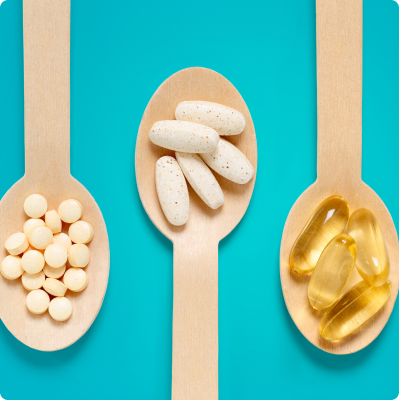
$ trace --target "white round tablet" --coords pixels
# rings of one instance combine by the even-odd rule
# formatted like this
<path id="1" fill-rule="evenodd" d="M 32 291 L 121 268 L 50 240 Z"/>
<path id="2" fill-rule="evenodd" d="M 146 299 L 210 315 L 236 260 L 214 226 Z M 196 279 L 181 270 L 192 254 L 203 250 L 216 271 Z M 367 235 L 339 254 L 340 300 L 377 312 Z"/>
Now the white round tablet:
<path id="1" fill-rule="evenodd" d="M 51 278 L 47 278 L 43 284 L 43 288 L 50 294 L 54 296 L 64 296 L 67 289 L 67 287 L 60 281 L 56 279 Z"/>
<path id="2" fill-rule="evenodd" d="M 83 290 L 87 287 L 88 282 L 88 278 L 86 273 L 83 269 L 77 268 L 71 268 L 66 271 L 66 272 L 63 278 L 63 281 L 66 287 L 70 290 L 75 292 L 79 292 Z"/>
<path id="3" fill-rule="evenodd" d="M 83 208 L 80 202 L 76 200 L 72 199 L 68 199 L 68 200 L 63 201 L 60 205 L 58 209 L 58 213 L 62 221 L 66 222 L 67 223 L 73 223 L 77 221 L 82 217 L 83 209 Z"/>
<path id="4" fill-rule="evenodd" d="M 25 222 L 23 227 L 23 231 L 26 235 L 29 241 L 29 237 L 33 230 L 39 227 L 43 227 L 45 226 L 45 222 L 42 219 L 32 218 L 30 219 L 29 219 Z"/>
<path id="5" fill-rule="evenodd" d="M 24 272 L 21 265 L 21 258 L 18 256 L 9 255 L 4 258 L 2 262 L 0 271 L 3 276 L 7 279 L 12 280 L 14 280 L 20 277 L 23 273 Z"/>
<path id="6" fill-rule="evenodd" d="M 52 242 L 53 238 L 53 234 L 51 230 L 47 227 L 39 227 L 35 229 L 34 229 L 31 234 L 29 238 L 29 241 L 32 246 L 37 249 L 42 250 L 46 249 Z"/>
<path id="7" fill-rule="evenodd" d="M 45 214 L 45 223 L 46 225 L 52 232 L 54 234 L 61 232 L 62 227 L 62 223 L 60 218 L 58 214 L 55 210 L 50 210 L 52 211 L 47 211 Z"/>
<path id="8" fill-rule="evenodd" d="M 93 236 L 93 228 L 91 224 L 87 222 L 83 221 L 78 221 L 74 223 L 69 227 L 69 236 L 72 241 L 73 242 L 79 244 L 86 244 L 90 242 L 92 240 Z"/>
<path id="9" fill-rule="evenodd" d="M 60 268 L 66 264 L 68 256 L 66 250 L 62 245 L 58 244 L 50 244 L 46 249 L 44 253 L 44 258 L 47 264 L 52 267 L 55 268 Z"/>
<path id="10" fill-rule="evenodd" d="M 62 277 L 66 270 L 66 265 L 60 268 L 54 268 L 46 264 L 43 270 L 44 273 L 47 277 L 51 278 L 58 279 L 61 277 Z"/>
<path id="11" fill-rule="evenodd" d="M 39 218 L 43 216 L 46 212 L 47 210 L 47 202 L 45 198 L 41 195 L 39 194 L 33 194 L 29 196 L 25 199 L 24 206 L 24 210 L 27 215 L 32 218 Z"/>
<path id="12" fill-rule="evenodd" d="M 48 294 L 44 291 L 42 290 L 33 290 L 27 295 L 26 302 L 27 307 L 29 311 L 35 314 L 42 314 L 48 309 L 50 302 L 50 298 Z"/>
<path id="13" fill-rule="evenodd" d="M 49 307 L 49 312 L 52 318 L 56 320 L 61 322 L 66 320 L 69 319 L 72 314 L 72 305 L 70 301 L 66 298 L 64 297 L 57 297 L 52 300 L 51 301 Z"/>
<path id="14" fill-rule="evenodd" d="M 81 268 L 85 268 L 88 264 L 90 260 L 90 251 L 88 247 L 84 244 L 75 244 L 70 247 L 70 248 L 68 252 L 68 260 L 71 266 Z"/>
<path id="15" fill-rule="evenodd" d="M 45 281 L 45 276 L 42 270 L 38 273 L 34 274 L 30 274 L 26 272 L 24 272 L 21 279 L 23 287 L 26 289 L 32 291 L 30 290 L 40 289 Z"/>
<path id="16" fill-rule="evenodd" d="M 21 265 L 24 270 L 28 273 L 31 274 L 35 274 L 39 272 L 43 269 L 45 262 L 44 263 L 44 258 L 42 253 L 36 250 L 31 250 L 24 253 L 21 260 Z"/>
<path id="17" fill-rule="evenodd" d="M 28 248 L 29 244 L 28 240 L 26 236 L 23 232 L 18 232 L 12 235 L 6 240 L 5 245 L 6 250 L 12 255 L 18 255 L 25 251 Z"/>
<path id="18" fill-rule="evenodd" d="M 68 252 L 72 244 L 71 240 L 67 234 L 63 233 L 58 233 L 53 236 L 53 244 L 59 244 L 63 246 L 67 251 Z"/>

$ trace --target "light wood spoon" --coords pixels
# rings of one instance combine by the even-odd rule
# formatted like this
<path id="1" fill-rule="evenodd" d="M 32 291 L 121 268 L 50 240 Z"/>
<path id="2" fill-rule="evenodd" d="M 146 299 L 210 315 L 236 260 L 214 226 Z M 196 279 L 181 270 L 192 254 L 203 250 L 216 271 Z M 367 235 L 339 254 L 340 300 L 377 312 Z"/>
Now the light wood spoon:
<path id="1" fill-rule="evenodd" d="M 109 248 L 107 232 L 103 217 L 97 204 L 86 188 L 70 175 L 70 0 L 23 0 L 25 113 L 25 176 L 11 187 L 0 202 L 0 227 L 1 261 L 6 255 L 4 244 L 8 236 L 22 229 L 24 221 L 28 218 L 23 211 L 23 204 L 26 197 L 33 193 L 39 193 L 45 196 L 48 202 L 49 210 L 56 209 L 63 200 L 74 198 L 82 203 L 84 211 L 82 219 L 91 223 L 94 229 L 94 236 L 89 246 L 91 253 L 91 261 L 86 269 L 89 279 L 88 287 L 81 293 L 66 292 L 66 297 L 72 302 L 73 314 L 67 322 L 58 322 L 52 319 L 48 313 L 36 316 L 28 311 L 25 302 L 28 292 L 22 287 L 21 280 L 9 281 L 0 276 L 0 316 L 4 324 L 15 337 L 28 346 L 39 350 L 48 351 L 58 350 L 69 346 L 81 337 L 89 328 L 99 312 L 107 286 L 109 270 Z"/>
<path id="2" fill-rule="evenodd" d="M 390 214 L 385 205 L 379 197 L 361 178 L 362 106 L 362 0 L 316 0 L 317 20 L 317 67 L 318 113 L 318 153 L 317 180 L 298 199 L 290 211 L 284 229 L 281 243 L 280 266 L 282 290 L 289 313 L 302 334 L 314 345 L 327 352 L 338 354 L 346 354 L 355 352 L 365 347 L 377 337 L 385 325 L 391 313 L 397 296 L 399 275 L 399 248 L 396 230 Z M 289 253 L 299 233 L 316 207 L 326 198 L 332 195 L 339 195 L 345 198 L 349 203 L 351 213 L 361 207 L 371 210 L 377 218 L 385 239 L 391 263 L 389 279 L 392 283 L 392 291 L 386 304 L 379 312 L 359 329 L 344 339 L 334 342 L 327 341 L 319 335 L 319 324 L 324 311 L 315 311 L 309 304 L 307 290 L 311 274 L 303 275 L 291 273 L 289 265 Z M 361 279 L 355 268 L 345 291 Z"/>
<path id="3" fill-rule="evenodd" d="M 154 145 L 149 139 L 150 128 L 156 121 L 175 119 L 175 109 L 179 102 L 187 100 L 199 100 L 215 102 L 231 107 L 243 113 L 246 119 L 246 129 L 239 135 L 226 138 L 241 150 L 256 169 L 257 165 L 257 145 L 253 123 L 247 107 L 240 94 L 230 82 L 218 73 L 204 68 L 189 68 L 176 73 L 166 80 L 157 90 L 151 99 L 143 115 L 138 134 L 136 148 L 136 177 L 140 197 L 147 214 L 160 231 L 174 243 L 174 278 L 172 396 L 172 400 L 216 400 L 218 396 L 218 242 L 233 230 L 246 212 L 254 187 L 255 177 L 246 185 L 238 185 L 214 173 L 225 195 L 225 204 L 217 210 L 210 209 L 189 186 L 190 206 L 190 217 L 185 226 L 177 227 L 169 224 L 163 213 L 158 200 L 155 182 L 155 168 L 157 159 L 166 155 L 175 156 L 173 152 Z"/>

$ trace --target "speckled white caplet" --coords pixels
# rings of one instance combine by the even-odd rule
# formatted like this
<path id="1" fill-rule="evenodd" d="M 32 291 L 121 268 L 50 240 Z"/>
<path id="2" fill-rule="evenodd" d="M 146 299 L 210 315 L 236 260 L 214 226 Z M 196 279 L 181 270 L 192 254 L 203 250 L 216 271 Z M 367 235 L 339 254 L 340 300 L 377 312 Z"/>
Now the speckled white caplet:
<path id="1" fill-rule="evenodd" d="M 211 152 L 215 150 L 219 141 L 219 135 L 215 130 L 206 126 L 191 122 L 171 120 L 169 121 L 157 121 L 152 127 L 149 134 L 149 137 L 152 142 L 157 145 L 171 150 L 192 153 L 202 153 Z"/>
<path id="2" fill-rule="evenodd" d="M 219 135 L 226 136 L 240 134 L 245 128 L 245 118 L 243 114 L 229 107 L 216 103 L 204 101 L 185 101 L 178 104 L 175 112 L 175 116 L 177 120 L 193 122 L 207 126 L 217 131 Z"/>
<path id="3" fill-rule="evenodd" d="M 226 140 L 221 138 L 216 150 L 211 153 L 204 153 L 200 154 L 201 157 L 208 166 L 224 177 L 238 184 L 244 184 L 250 181 L 254 175 L 254 169 L 250 162 L 241 151 L 232 144 Z"/>
<path id="4" fill-rule="evenodd" d="M 187 185 L 181 169 L 176 159 L 170 156 L 164 156 L 157 160 L 156 167 L 156 187 L 159 200 L 163 211 L 168 221 L 173 225 L 179 226 L 185 224 L 189 217 L 189 197 Z"/>
<path id="5" fill-rule="evenodd" d="M 205 203 L 212 209 L 216 209 L 224 203 L 224 196 L 221 188 L 213 174 L 201 158 L 196 154 L 177 152 L 175 152 L 176 158 L 186 178 L 194 190 Z"/>

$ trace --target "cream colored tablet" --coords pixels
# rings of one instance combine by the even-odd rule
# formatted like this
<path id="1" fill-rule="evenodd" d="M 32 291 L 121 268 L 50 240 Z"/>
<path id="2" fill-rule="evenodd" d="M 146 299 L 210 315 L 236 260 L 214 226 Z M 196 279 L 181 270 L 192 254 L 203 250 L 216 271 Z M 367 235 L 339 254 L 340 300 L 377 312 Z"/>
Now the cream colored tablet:
<path id="1" fill-rule="evenodd" d="M 52 243 L 53 239 L 53 234 L 51 230 L 47 227 L 39 227 L 35 229 L 34 229 L 31 234 L 29 238 L 29 241 L 31 245 L 35 248 L 39 250 L 43 250 L 45 249 Z"/>
<path id="2" fill-rule="evenodd" d="M 184 176 L 177 161 L 173 157 L 165 156 L 157 160 L 156 167 L 156 188 L 161 207 L 168 221 L 173 225 L 180 226 L 186 223 L 189 217 L 189 197 L 188 190 Z"/>
<path id="3" fill-rule="evenodd" d="M 41 195 L 39 194 L 33 194 L 29 196 L 25 199 L 24 206 L 24 210 L 27 215 L 32 218 L 39 218 L 43 216 L 46 212 L 47 210 L 47 202 L 45 198 Z"/>
<path id="4" fill-rule="evenodd" d="M 208 166 L 227 179 L 239 184 L 244 184 L 250 181 L 254 175 L 254 169 L 250 162 L 240 150 L 226 140 L 221 138 L 215 151 L 210 153 L 202 153 L 200 156 Z"/>
<path id="5" fill-rule="evenodd" d="M 60 218 L 58 214 L 55 210 L 52 210 L 45 213 L 45 223 L 47 227 L 51 230 L 53 234 L 60 233 L 62 228 L 62 223 Z"/>
<path id="6" fill-rule="evenodd" d="M 62 245 L 58 244 L 50 244 L 46 249 L 44 253 L 44 258 L 47 264 L 52 267 L 55 268 L 59 268 L 63 267 L 66 263 L 68 258 L 68 254 L 66 250 Z"/>
<path id="7" fill-rule="evenodd" d="M 50 302 L 50 298 L 48 294 L 44 291 L 39 289 L 40 290 L 34 290 L 30 292 L 27 296 L 26 300 L 26 304 L 29 311 L 35 314 L 42 314 L 48 309 Z"/>
<path id="8" fill-rule="evenodd" d="M 70 248 L 68 252 L 68 260 L 70 265 L 74 267 L 83 268 L 87 266 L 90 260 L 90 251 L 88 247 L 84 244 L 75 244 L 70 247 Z"/>
<path id="9" fill-rule="evenodd" d="M 217 103 L 202 101 L 185 101 L 178 104 L 175 112 L 175 116 L 177 120 L 193 122 L 207 126 L 217 131 L 219 135 L 236 135 L 241 133 L 245 127 L 245 118 L 243 114 L 229 107 Z"/>
<path id="10" fill-rule="evenodd" d="M 43 270 L 43 271 L 46 276 L 47 277 L 57 279 L 62 277 L 66 270 L 66 265 L 65 265 L 60 268 L 54 268 L 46 264 Z"/>
<path id="11" fill-rule="evenodd" d="M 6 250 L 12 255 L 18 255 L 25 251 L 27 249 L 29 245 L 28 240 L 26 236 L 23 232 L 18 232 L 12 235 L 6 240 L 5 245 Z"/>
<path id="12" fill-rule="evenodd" d="M 83 209 L 82 205 L 79 201 L 72 199 L 68 199 L 70 200 L 66 200 L 61 203 L 58 209 L 58 215 L 60 216 L 61 220 L 67 223 L 73 223 L 77 221 L 82 217 Z"/>
<path id="13" fill-rule="evenodd" d="M 71 268 L 66 271 L 66 272 L 63 278 L 63 281 L 66 287 L 70 290 L 75 292 L 79 292 L 83 290 L 87 287 L 88 282 L 88 278 L 86 273 L 83 269 L 77 268 Z"/>
<path id="14" fill-rule="evenodd" d="M 18 256 L 9 255 L 4 258 L 2 262 L 0 271 L 4 278 L 11 280 L 14 280 L 20 277 L 23 273 L 24 272 L 21 265 L 21 258 Z"/>
<path id="15" fill-rule="evenodd" d="M 59 244 L 63 246 L 67 251 L 68 252 L 72 244 L 71 240 L 67 234 L 63 233 L 58 233 L 53 236 L 53 244 Z"/>
<path id="16" fill-rule="evenodd" d="M 51 301 L 49 307 L 49 312 L 52 318 L 58 321 L 62 322 L 67 320 L 71 317 L 72 313 L 72 305 L 70 301 L 66 298 L 64 297 L 57 297 L 52 300 Z"/>
<path id="17" fill-rule="evenodd" d="M 43 269 L 45 262 L 44 263 L 44 258 L 42 253 L 36 250 L 31 250 L 24 253 L 21 260 L 21 265 L 24 270 L 25 271 L 30 274 L 35 274 L 39 272 Z"/>
<path id="18" fill-rule="evenodd" d="M 210 152 L 215 150 L 219 141 L 219 135 L 214 129 L 198 124 L 191 122 L 171 120 L 172 121 L 160 121 L 155 123 L 150 130 L 149 137 L 152 142 L 157 145 L 168 149 L 183 152 L 195 153 Z"/>
<path id="19" fill-rule="evenodd" d="M 34 274 L 30 274 L 26 272 L 24 272 L 21 279 L 23 287 L 28 290 L 33 290 L 40 289 L 44 283 L 45 281 L 45 276 L 42 270 L 38 273 Z"/>
<path id="20" fill-rule="evenodd" d="M 68 234 L 73 243 L 79 243 L 86 244 L 88 243 L 92 240 L 94 232 L 93 231 L 93 227 L 88 222 L 82 221 L 78 221 L 70 225 L 70 226 Z"/>
<path id="21" fill-rule="evenodd" d="M 212 209 L 216 209 L 224 204 L 224 195 L 220 186 L 213 174 L 201 158 L 196 154 L 175 152 L 176 158 L 186 178 L 192 187 L 202 200 Z"/>
<path id="22" fill-rule="evenodd" d="M 45 222 L 42 219 L 32 218 L 30 219 L 29 219 L 25 222 L 23 227 L 23 231 L 26 235 L 29 241 L 30 234 L 34 231 L 33 230 L 39 227 L 43 227 L 45 226 Z"/>
<path id="23" fill-rule="evenodd" d="M 51 278 L 47 278 L 43 284 L 43 288 L 50 294 L 54 296 L 61 296 L 61 297 L 65 295 L 67 288 L 62 282 L 56 279 Z"/>

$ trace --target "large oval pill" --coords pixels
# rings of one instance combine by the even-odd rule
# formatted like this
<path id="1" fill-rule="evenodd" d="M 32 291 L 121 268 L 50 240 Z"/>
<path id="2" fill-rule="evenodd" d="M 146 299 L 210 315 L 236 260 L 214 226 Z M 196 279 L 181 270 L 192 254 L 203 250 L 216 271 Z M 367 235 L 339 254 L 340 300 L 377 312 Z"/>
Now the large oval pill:
<path id="1" fill-rule="evenodd" d="M 216 103 L 204 101 L 185 101 L 178 104 L 175 112 L 175 116 L 177 120 L 193 122 L 207 126 L 216 130 L 219 135 L 227 136 L 240 134 L 245 129 L 245 118 L 243 114 L 229 107 Z"/>
<path id="2" fill-rule="evenodd" d="M 189 196 L 186 181 L 177 161 L 173 157 L 165 156 L 157 160 L 156 167 L 156 187 L 159 200 L 163 211 L 168 221 L 172 224 L 178 226 L 185 224 L 187 222 L 189 215 Z"/>
<path id="3" fill-rule="evenodd" d="M 302 274 L 306 274 L 310 272 L 314 269 L 321 254 L 325 247 L 334 237 L 343 232 L 349 218 L 349 206 L 346 200 L 339 196 L 334 195 L 326 199 L 318 206 L 309 219 L 297 238 L 291 250 L 289 260 L 290 266 L 293 271 Z"/>
<path id="4" fill-rule="evenodd" d="M 219 141 L 219 135 L 215 130 L 206 126 L 190 122 L 171 120 L 157 121 L 152 127 L 149 134 L 149 137 L 152 142 L 157 145 L 171 150 L 184 152 L 195 153 L 210 152 L 215 150 Z"/>
<path id="5" fill-rule="evenodd" d="M 320 334 L 327 340 L 331 341 L 340 339 L 348 335 L 356 330 L 382 308 L 389 297 L 391 289 L 391 283 L 388 279 L 386 283 L 378 287 L 372 286 L 366 282 L 362 281 L 355 285 L 346 293 L 331 307 L 326 311 L 320 323 Z"/>
<path id="6" fill-rule="evenodd" d="M 186 178 L 192 187 L 199 196 L 207 205 L 213 209 L 216 209 L 224 204 L 224 196 L 221 188 L 213 174 L 208 167 L 197 154 L 176 152 L 176 158 Z"/>
<path id="7" fill-rule="evenodd" d="M 356 266 L 359 273 L 365 281 L 374 286 L 379 286 L 385 283 L 388 279 L 390 266 L 388 254 L 381 230 L 377 220 L 372 212 L 364 208 L 355 211 L 351 216 L 348 225 L 348 233 L 354 238 L 357 245 L 357 255 Z"/>
<path id="8" fill-rule="evenodd" d="M 312 274 L 308 287 L 308 295 L 311 306 L 318 311 L 329 307 L 340 297 L 353 270 L 357 254 L 356 245 L 354 239 L 350 236 L 346 234 L 339 234 L 330 241 L 323 251 Z"/>
<path id="9" fill-rule="evenodd" d="M 244 184 L 250 181 L 254 175 L 254 169 L 250 162 L 241 151 L 232 144 L 226 140 L 221 138 L 215 151 L 208 153 L 202 153 L 200 156 L 208 166 L 227 179 L 239 184 Z"/>

